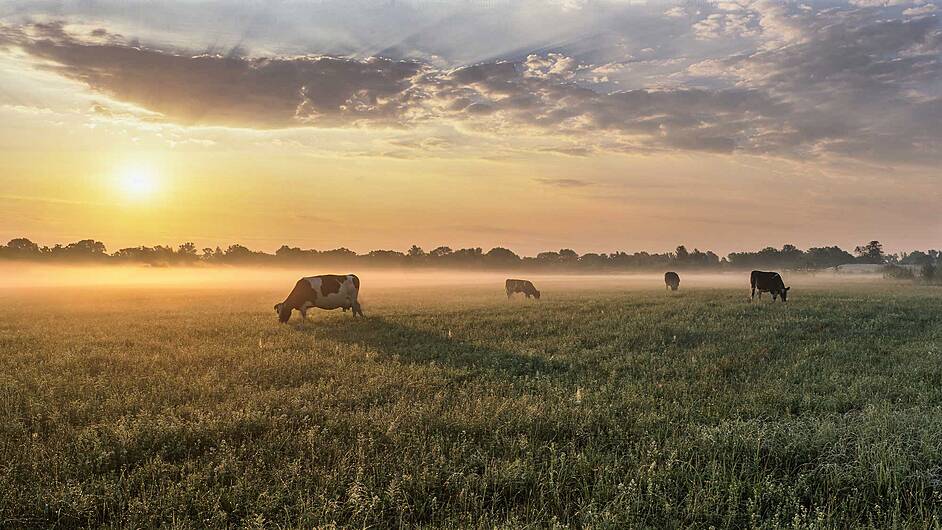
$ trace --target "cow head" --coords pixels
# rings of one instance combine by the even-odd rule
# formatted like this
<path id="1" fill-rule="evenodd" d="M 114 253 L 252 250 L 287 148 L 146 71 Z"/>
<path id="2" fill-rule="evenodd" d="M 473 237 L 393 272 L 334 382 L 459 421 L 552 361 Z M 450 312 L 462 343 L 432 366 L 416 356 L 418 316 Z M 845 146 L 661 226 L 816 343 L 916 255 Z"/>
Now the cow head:
<path id="1" fill-rule="evenodd" d="M 787 303 L 787 295 L 790 288 L 791 287 L 784 287 L 780 292 L 783 303 Z"/>
<path id="2" fill-rule="evenodd" d="M 536 299 L 540 299 L 540 291 L 534 289 L 533 295 Z"/>
<path id="3" fill-rule="evenodd" d="M 287 323 L 290 318 L 292 312 L 292 308 L 288 306 L 284 303 L 275 304 L 274 308 L 279 318 L 279 322 L 283 323 Z"/>

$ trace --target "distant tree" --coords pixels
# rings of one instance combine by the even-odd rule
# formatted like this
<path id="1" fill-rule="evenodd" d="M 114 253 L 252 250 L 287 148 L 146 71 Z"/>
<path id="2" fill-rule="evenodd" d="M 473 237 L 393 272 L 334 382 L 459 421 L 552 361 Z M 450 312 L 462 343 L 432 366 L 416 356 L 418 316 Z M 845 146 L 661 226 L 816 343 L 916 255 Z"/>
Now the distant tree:
<path id="1" fill-rule="evenodd" d="M 806 260 L 809 266 L 813 268 L 828 268 L 855 262 L 855 257 L 837 246 L 831 246 L 829 247 L 813 247 L 808 249 L 805 254 Z"/>
<path id="2" fill-rule="evenodd" d="M 368 253 L 366 257 L 370 265 L 381 266 L 400 266 L 404 264 L 406 256 L 401 252 L 390 250 L 373 250 Z"/>
<path id="3" fill-rule="evenodd" d="M 179 245 L 175 255 L 176 261 L 188 264 L 195 262 L 199 259 L 196 245 L 190 241 Z"/>
<path id="4" fill-rule="evenodd" d="M 92 260 L 97 261 L 107 259 L 106 248 L 102 242 L 90 239 L 83 240 L 71 243 L 65 246 L 57 245 L 50 251 L 50 257 L 57 260 L 80 261 L 87 261 Z"/>
<path id="5" fill-rule="evenodd" d="M 711 268 L 717 266 L 719 262 L 719 257 L 714 253 L 712 251 L 702 252 L 696 247 L 693 252 L 688 254 L 686 259 L 686 263 L 688 266 L 700 268 Z"/>
<path id="6" fill-rule="evenodd" d="M 283 245 L 277 249 L 275 253 L 276 257 L 284 259 L 289 259 L 297 256 L 301 251 L 301 249 L 297 247 L 290 247 L 287 245 Z"/>
<path id="7" fill-rule="evenodd" d="M 344 247 L 341 248 L 324 251 L 319 254 L 332 261 L 342 262 L 351 261 L 358 256 L 355 252 Z"/>
<path id="8" fill-rule="evenodd" d="M 567 266 L 576 264 L 579 260 L 579 254 L 571 249 L 561 249 L 558 253 L 558 258 L 560 263 Z"/>
<path id="9" fill-rule="evenodd" d="M 202 255 L 200 256 L 200 260 L 207 263 L 215 261 L 217 251 L 220 255 L 222 252 L 218 246 L 214 249 L 210 247 L 202 248 Z"/>
<path id="10" fill-rule="evenodd" d="M 38 245 L 30 240 L 25 238 L 16 238 L 9 241 L 6 246 L 2 248 L 0 255 L 4 255 L 18 259 L 34 259 L 40 257 L 41 251 Z"/>
<path id="11" fill-rule="evenodd" d="M 520 261 L 520 257 L 515 253 L 503 247 L 495 247 L 490 250 L 484 255 L 488 264 L 495 267 L 505 267 L 518 265 Z"/>
<path id="12" fill-rule="evenodd" d="M 191 242 L 186 242 L 178 246 L 177 253 L 182 256 L 197 256 L 197 249 L 195 244 Z"/>
<path id="13" fill-rule="evenodd" d="M 287 245 L 282 245 L 275 253 L 275 258 L 278 262 L 295 264 L 311 262 L 318 258 L 319 252 L 313 249 L 302 249 L 298 247 L 291 247 Z"/>
<path id="14" fill-rule="evenodd" d="M 554 265 L 559 263 L 560 259 L 559 253 L 554 251 L 539 252 L 536 257 L 536 262 L 543 265 Z"/>
<path id="15" fill-rule="evenodd" d="M 712 267 L 716 267 L 720 265 L 720 259 L 718 255 L 711 251 L 707 251 L 705 254 L 706 258 L 706 265 Z M 725 257 L 724 260 L 725 262 Z"/>
<path id="16" fill-rule="evenodd" d="M 825 268 L 854 262 L 899 265 L 933 266 L 931 274 L 938 278 L 937 268 L 942 265 L 942 252 L 934 249 L 887 255 L 878 241 L 872 241 L 855 249 L 857 257 L 836 246 L 811 248 L 804 252 L 793 244 L 784 244 L 780 250 L 770 246 L 757 251 L 730 253 L 728 257 L 721 258 L 711 251 L 694 248 L 692 252 L 680 244 L 673 253 L 659 253 L 615 251 L 609 254 L 588 253 L 580 256 L 572 249 L 541 252 L 533 257 L 523 257 L 504 247 L 494 247 L 485 254 L 479 246 L 455 251 L 446 246 L 440 246 L 427 253 L 417 245 L 412 245 L 405 253 L 394 250 L 374 250 L 362 256 L 346 248 L 322 251 L 283 245 L 273 254 L 252 250 L 240 244 L 230 245 L 226 250 L 208 247 L 199 250 L 191 241 L 174 247 L 157 245 L 122 248 L 109 256 L 102 242 L 91 239 L 41 248 L 27 238 L 17 238 L 0 247 L 0 259 L 34 258 L 60 261 L 111 260 L 159 265 L 186 264 L 199 260 L 209 263 L 243 264 L 282 263 L 332 265 L 361 263 L 383 266 L 414 266 L 425 263 L 441 266 L 468 267 L 504 267 L 559 270 L 659 270 L 673 265 L 685 267 L 707 269 L 729 267 L 742 268 Z M 900 271 L 887 269 L 890 275 Z"/>
<path id="17" fill-rule="evenodd" d="M 873 240 L 865 245 L 856 247 L 855 252 L 858 256 L 858 262 L 862 263 L 877 264 L 882 264 L 886 262 L 886 257 L 883 251 L 882 245 L 879 241 Z"/>
<path id="18" fill-rule="evenodd" d="M 452 258 L 455 263 L 464 265 L 465 266 L 473 266 L 482 264 L 483 260 L 483 250 L 479 247 L 474 247 L 470 248 L 466 248 L 455 251 Z"/>
<path id="19" fill-rule="evenodd" d="M 104 255 L 106 252 L 106 247 L 102 242 L 90 239 L 87 239 L 68 244 L 65 248 L 74 252 L 81 254 L 96 256 Z"/>
<path id="20" fill-rule="evenodd" d="M 604 254 L 592 253 L 583 254 L 579 259 L 580 265 L 586 268 L 595 270 L 603 268 L 608 265 L 608 256 Z"/>
<path id="21" fill-rule="evenodd" d="M 934 259 L 928 254 L 918 250 L 909 253 L 902 257 L 900 261 L 901 264 L 910 265 L 919 265 L 932 264 Z"/>
<path id="22" fill-rule="evenodd" d="M 784 244 L 779 253 L 781 266 L 785 268 L 793 269 L 806 265 L 805 253 L 792 244 Z"/>
<path id="23" fill-rule="evenodd" d="M 938 274 L 938 267 L 930 263 L 925 263 L 921 268 L 921 275 L 924 281 L 931 283 L 934 283 L 937 278 Z"/>
<path id="24" fill-rule="evenodd" d="M 445 246 L 441 246 L 432 250 L 429 254 L 432 258 L 441 258 L 452 255 L 454 251 L 449 247 Z"/>
<path id="25" fill-rule="evenodd" d="M 234 264 L 247 263 L 256 263 L 258 262 L 267 255 L 263 253 L 254 251 L 240 244 L 233 244 L 228 247 L 223 254 L 222 258 L 225 262 Z M 214 259 L 219 259 L 220 257 L 214 254 Z"/>

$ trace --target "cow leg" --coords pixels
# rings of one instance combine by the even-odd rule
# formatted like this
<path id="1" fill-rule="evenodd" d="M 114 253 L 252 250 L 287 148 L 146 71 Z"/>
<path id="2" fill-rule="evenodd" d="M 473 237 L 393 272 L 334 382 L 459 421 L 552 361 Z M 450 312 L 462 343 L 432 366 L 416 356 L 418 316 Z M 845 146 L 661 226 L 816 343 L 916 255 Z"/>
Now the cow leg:
<path id="1" fill-rule="evenodd" d="M 752 301 L 755 299 L 756 291 L 755 287 L 752 287 L 750 301 Z"/>

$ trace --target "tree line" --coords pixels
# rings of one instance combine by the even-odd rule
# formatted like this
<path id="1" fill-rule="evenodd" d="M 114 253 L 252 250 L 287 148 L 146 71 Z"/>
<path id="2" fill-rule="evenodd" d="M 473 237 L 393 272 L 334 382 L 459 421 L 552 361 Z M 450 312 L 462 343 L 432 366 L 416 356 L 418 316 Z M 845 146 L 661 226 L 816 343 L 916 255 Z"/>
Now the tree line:
<path id="1" fill-rule="evenodd" d="M 727 269 L 755 269 L 818 270 L 848 264 L 870 264 L 934 268 L 942 263 L 942 253 L 938 250 L 916 251 L 887 254 L 878 240 L 854 248 L 853 254 L 837 246 L 815 247 L 804 250 L 788 243 L 780 249 L 769 247 L 753 252 L 734 252 L 722 257 L 711 251 L 689 250 L 681 244 L 672 252 L 659 253 L 639 252 L 586 253 L 581 255 L 570 249 L 540 252 L 535 256 L 522 256 L 501 246 L 485 251 L 481 247 L 453 249 L 444 245 L 428 251 L 414 245 L 405 252 L 390 250 L 375 250 L 362 254 L 343 248 L 328 250 L 305 249 L 284 245 L 272 254 L 255 250 L 236 244 L 227 247 L 199 248 L 189 241 L 175 247 L 158 245 L 122 248 L 110 253 L 102 242 L 88 239 L 51 247 L 39 245 L 26 238 L 17 238 L 0 247 L 0 259 L 60 263 L 121 263 L 159 266 L 233 265 L 416 267 L 471 269 L 515 269 L 545 271 L 620 271 L 678 269 L 720 270 Z"/>

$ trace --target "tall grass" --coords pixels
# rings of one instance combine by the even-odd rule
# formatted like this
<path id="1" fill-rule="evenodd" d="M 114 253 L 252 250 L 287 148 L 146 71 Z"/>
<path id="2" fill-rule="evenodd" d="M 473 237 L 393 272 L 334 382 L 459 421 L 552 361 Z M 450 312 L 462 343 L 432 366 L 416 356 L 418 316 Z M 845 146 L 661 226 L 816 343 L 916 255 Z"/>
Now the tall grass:
<path id="1" fill-rule="evenodd" d="M 789 305 L 747 302 L 745 289 L 683 289 L 679 292 L 597 290 L 559 284 L 545 290 L 542 302 L 504 299 L 499 288 L 385 290 L 370 295 L 366 320 L 321 310 L 310 323 L 279 326 L 270 310 L 277 293 L 145 290 L 7 292 L 0 303 L 0 526 L 19 527 L 391 526 L 752 527 L 934 527 L 942 511 L 942 297 L 937 289 L 796 289 Z"/>

